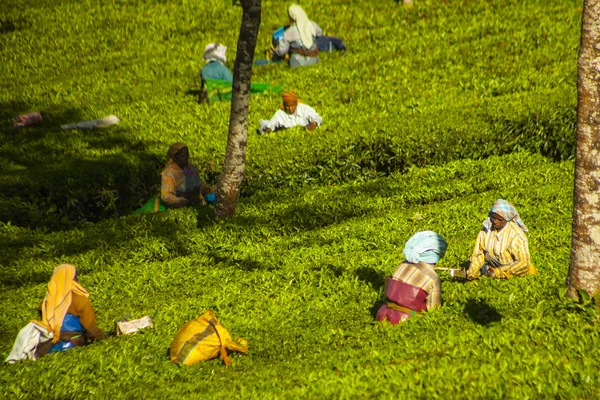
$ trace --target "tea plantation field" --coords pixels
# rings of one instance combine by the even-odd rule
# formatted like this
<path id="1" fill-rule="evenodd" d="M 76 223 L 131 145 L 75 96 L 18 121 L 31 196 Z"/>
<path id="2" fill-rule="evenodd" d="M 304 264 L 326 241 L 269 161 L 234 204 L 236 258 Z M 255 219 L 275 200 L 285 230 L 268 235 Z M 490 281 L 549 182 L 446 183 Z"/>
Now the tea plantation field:
<path id="1" fill-rule="evenodd" d="M 298 129 L 257 136 L 258 120 L 272 116 L 281 101 L 276 95 L 264 95 L 251 98 L 246 182 L 235 219 L 215 221 L 210 207 L 180 209 L 154 215 L 129 215 L 157 190 L 169 143 L 186 141 L 193 161 L 210 183 L 215 183 L 225 152 L 230 103 L 198 104 L 199 73 L 204 45 L 217 41 L 228 46 L 228 67 L 233 68 L 241 9 L 230 1 L 4 0 L 0 6 L 0 296 L 0 355 L 7 356 L 19 329 L 35 317 L 54 266 L 60 263 L 74 263 L 96 309 L 99 326 L 109 332 L 123 315 L 151 316 L 156 328 L 133 336 L 119 337 L 38 360 L 0 367 L 0 398 L 99 399 L 116 398 L 597 398 L 600 394 L 598 314 L 593 308 L 564 299 L 570 248 L 577 61 L 582 1 L 565 0 L 416 0 L 412 9 L 392 1 L 301 1 L 305 11 L 329 34 L 344 38 L 349 54 L 322 54 L 320 65 L 294 71 L 281 64 L 254 68 L 253 82 L 284 83 L 323 116 L 323 126 L 311 133 Z M 446 238 L 450 247 L 439 267 L 459 267 L 467 261 L 482 220 L 498 196 L 514 202 L 528 226 L 531 254 L 540 275 L 503 281 L 487 279 L 464 283 L 441 272 L 443 306 L 397 326 L 374 323 L 374 313 L 383 300 L 383 281 L 402 260 L 403 244 L 415 231 L 431 228 Z M 230 368 L 217 359 L 188 368 L 170 364 L 166 352 L 178 327 L 211 308 L 231 334 L 249 341 L 249 353 L 233 355 Z M 271 32 L 286 22 L 289 2 L 265 0 L 256 59 L 266 50 Z M 60 125 L 112 115 L 122 118 L 120 125 L 104 130 L 61 130 Z M 15 131 L 9 118 L 38 110 L 45 120 L 36 126 Z"/>

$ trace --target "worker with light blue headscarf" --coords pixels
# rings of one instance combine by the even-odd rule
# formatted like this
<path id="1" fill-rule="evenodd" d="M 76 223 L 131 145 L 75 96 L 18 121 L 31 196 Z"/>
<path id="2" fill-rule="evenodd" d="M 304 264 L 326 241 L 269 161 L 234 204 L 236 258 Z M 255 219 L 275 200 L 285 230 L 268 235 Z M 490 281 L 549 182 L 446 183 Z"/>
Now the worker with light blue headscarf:
<path id="1" fill-rule="evenodd" d="M 484 276 L 508 279 L 516 276 L 520 277 L 528 275 L 537 274 L 537 270 L 531 260 L 526 233 L 528 229 L 513 204 L 503 199 L 497 199 L 488 213 L 488 218 L 481 222 L 483 226 L 478 235 L 470 260 L 470 266 L 467 272 L 467 279 L 472 280 Z"/>
<path id="2" fill-rule="evenodd" d="M 412 236 L 406 243 L 403 253 L 409 263 L 415 263 L 424 262 L 430 264 L 436 264 L 445 254 L 447 248 L 447 244 L 443 237 L 432 231 L 421 231 Z"/>
<path id="3" fill-rule="evenodd" d="M 412 236 L 406 243 L 403 253 L 407 259 L 398 266 L 394 274 L 386 279 L 385 292 L 388 302 L 380 307 L 377 314 L 377 321 L 387 320 L 394 325 L 409 318 L 419 312 L 437 307 L 441 304 L 441 281 L 434 269 L 436 263 L 446 254 L 447 244 L 442 236 L 432 231 L 421 231 Z"/>

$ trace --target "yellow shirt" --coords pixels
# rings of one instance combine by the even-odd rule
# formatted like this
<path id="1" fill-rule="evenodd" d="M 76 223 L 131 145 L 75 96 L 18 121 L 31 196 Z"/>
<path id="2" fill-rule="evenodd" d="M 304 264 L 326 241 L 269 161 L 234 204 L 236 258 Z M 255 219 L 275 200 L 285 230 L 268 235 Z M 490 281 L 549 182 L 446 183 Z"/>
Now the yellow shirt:
<path id="1" fill-rule="evenodd" d="M 404 262 L 397 267 L 391 278 L 422 289 L 427 293 L 426 304 L 427 310 L 437 307 L 441 304 L 441 281 L 432 265 L 422 262 L 415 264 Z"/>
<path id="2" fill-rule="evenodd" d="M 467 274 L 469 278 L 478 278 L 481 274 L 481 270 L 485 262 L 484 255 L 485 250 L 492 256 L 499 260 L 504 266 L 494 269 L 497 278 L 510 278 L 514 276 L 521 276 L 538 273 L 531 262 L 527 238 L 523 230 L 514 221 L 509 221 L 505 227 L 499 231 L 488 229 L 483 229 L 478 234 L 472 255 L 470 259 L 471 264 Z"/>

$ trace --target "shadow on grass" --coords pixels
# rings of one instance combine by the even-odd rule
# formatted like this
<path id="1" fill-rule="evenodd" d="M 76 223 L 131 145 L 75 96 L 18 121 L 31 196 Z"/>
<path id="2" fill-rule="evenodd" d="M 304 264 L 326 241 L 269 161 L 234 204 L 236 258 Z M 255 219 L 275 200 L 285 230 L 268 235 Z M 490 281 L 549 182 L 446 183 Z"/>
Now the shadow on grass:
<path id="1" fill-rule="evenodd" d="M 502 315 L 493 307 L 487 304 L 484 300 L 478 299 L 469 299 L 465 306 L 465 311 L 471 320 L 476 323 L 480 325 L 485 326 L 489 325 L 493 323 L 501 321 Z"/>
<path id="2" fill-rule="evenodd" d="M 0 19 L 0 35 L 5 34 L 9 34 L 17 30 L 21 30 L 27 26 L 27 21 L 22 18 L 16 18 L 10 19 Z M 8 12 L 12 5 L 3 5 L 4 10 L 2 11 Z"/>
<path id="3" fill-rule="evenodd" d="M 0 235 L 0 239 L 4 244 L 4 250 L 0 257 L 0 264 L 4 267 L 3 272 L 0 276 L 0 285 L 15 288 L 48 282 L 52 273 L 50 269 L 44 272 L 19 267 L 19 261 L 31 259 L 32 255 L 26 250 L 34 248 L 35 257 L 45 261 L 59 259 L 63 262 L 68 263 L 81 254 L 101 248 L 107 252 L 100 255 L 100 266 L 108 264 L 119 258 L 119 253 L 124 249 L 135 252 L 137 248 L 147 255 L 142 262 L 165 262 L 175 258 L 188 256 L 193 253 L 195 244 L 186 240 L 184 232 L 191 227 L 180 225 L 177 220 L 164 218 L 157 214 L 145 216 L 145 218 L 158 218 L 150 224 L 145 223 L 142 237 L 138 227 L 126 219 L 113 220 L 114 225 L 98 229 L 94 226 L 80 230 L 80 234 L 65 236 L 61 235 L 37 236 L 33 233 L 28 237 L 16 237 L 9 235 Z M 88 263 L 76 266 L 82 274 L 92 274 L 98 271 L 97 265 Z"/>
<path id="4" fill-rule="evenodd" d="M 362 281 L 370 285 L 377 292 L 382 292 L 380 296 L 377 300 L 369 309 L 369 313 L 375 320 L 379 309 L 387 300 L 383 293 L 383 289 L 385 284 L 385 276 L 380 272 L 370 267 L 359 267 L 355 272 L 356 276 Z"/>
<path id="5" fill-rule="evenodd" d="M 499 118 L 489 118 L 489 124 L 496 133 L 498 143 L 519 143 L 509 152 L 515 152 L 521 150 L 529 151 L 533 153 L 538 152 L 542 155 L 556 162 L 575 158 L 577 112 L 575 108 L 565 107 L 554 110 L 551 114 L 545 113 L 535 113 L 515 119 L 505 117 Z"/>
<path id="6" fill-rule="evenodd" d="M 314 230 L 340 223 L 352 218 L 367 217 L 371 215 L 374 211 L 348 203 L 342 194 L 340 196 L 329 198 L 330 202 L 326 204 L 305 202 L 301 204 L 292 204 L 283 211 L 269 212 L 269 205 L 265 204 L 265 212 L 263 215 L 250 217 L 240 216 L 231 221 L 236 225 L 241 226 L 270 226 L 273 230 L 285 233 L 295 233 Z M 295 243 L 290 243 L 289 246 L 294 247 L 305 247 L 309 242 L 312 246 L 320 244 L 320 239 L 307 239 L 307 240 Z"/>
<path id="7" fill-rule="evenodd" d="M 202 104 L 201 100 L 202 90 L 196 89 L 190 89 L 185 92 L 185 95 L 192 96 L 194 97 L 199 104 Z"/>
<path id="8" fill-rule="evenodd" d="M 41 228 L 49 230 L 68 229 L 86 222 L 93 222 L 113 216 L 127 214 L 159 186 L 159 170 L 165 161 L 148 150 L 146 142 L 135 139 L 130 130 L 121 126 L 100 130 L 75 130 L 65 131 L 60 128 L 60 124 L 77 122 L 88 119 L 80 110 L 67 108 L 51 110 L 39 110 L 44 120 L 35 126 L 18 129 L 11 128 L 9 121 L 13 116 L 34 111 L 27 105 L 21 102 L 0 103 L 0 157 L 4 161 L 0 167 L 0 183 L 3 188 L 0 198 L 0 221 L 7 222 L 20 226 Z"/>
<path id="9" fill-rule="evenodd" d="M 384 287 L 385 281 L 385 277 L 378 271 L 370 267 L 361 267 L 356 270 L 356 276 L 365 283 L 370 284 L 375 291 L 379 291 L 380 289 Z"/>
<path id="10" fill-rule="evenodd" d="M 268 271 L 273 268 L 266 267 L 261 263 L 250 258 L 241 258 L 237 256 L 230 254 L 225 254 L 217 250 L 213 250 L 208 253 L 209 258 L 216 264 L 221 263 L 234 266 L 239 269 L 247 272 L 251 272 L 259 270 L 262 271 Z"/>
<path id="11" fill-rule="evenodd" d="M 197 221 L 196 224 L 196 228 L 201 229 L 209 228 L 215 224 L 217 220 L 214 214 L 214 206 L 201 206 L 197 208 L 196 217 Z"/>

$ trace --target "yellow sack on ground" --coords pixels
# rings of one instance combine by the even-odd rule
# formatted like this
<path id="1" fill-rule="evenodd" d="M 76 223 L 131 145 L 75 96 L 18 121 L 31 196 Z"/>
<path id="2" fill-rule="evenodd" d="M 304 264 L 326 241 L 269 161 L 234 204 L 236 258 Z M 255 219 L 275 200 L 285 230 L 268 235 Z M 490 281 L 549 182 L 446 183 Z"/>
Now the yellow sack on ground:
<path id="1" fill-rule="evenodd" d="M 210 311 L 207 311 L 199 317 L 183 325 L 176 334 L 174 339 L 170 347 L 170 360 L 175 363 L 187 365 L 191 365 L 211 359 L 219 355 L 227 366 L 233 363 L 227 356 L 227 349 L 243 352 L 247 352 L 247 341 L 240 338 L 234 341 L 229 333 L 218 321 L 214 314 Z"/>

